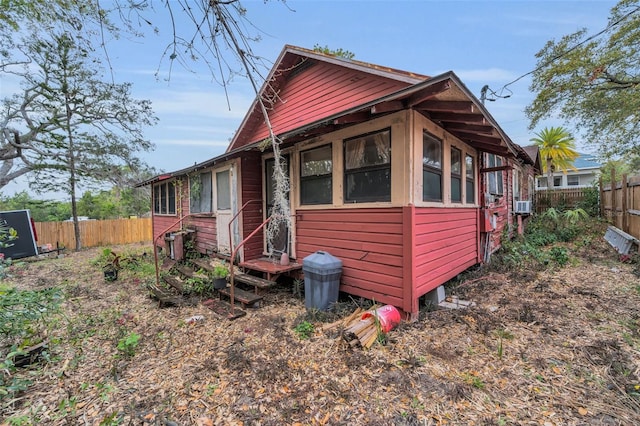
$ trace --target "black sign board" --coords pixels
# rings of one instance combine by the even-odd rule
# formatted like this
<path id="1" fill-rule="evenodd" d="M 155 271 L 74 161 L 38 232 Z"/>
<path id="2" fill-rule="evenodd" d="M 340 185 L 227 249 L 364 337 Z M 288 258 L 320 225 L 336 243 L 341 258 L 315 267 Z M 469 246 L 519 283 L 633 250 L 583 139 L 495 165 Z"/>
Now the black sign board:
<path id="1" fill-rule="evenodd" d="M 18 259 L 31 256 L 36 256 L 38 252 L 30 216 L 29 210 L 18 210 L 14 211 L 6 211 L 0 212 L 0 223 L 4 224 L 10 228 L 14 228 L 17 232 L 18 238 L 10 242 L 11 246 L 2 248 L 0 246 L 0 253 L 4 254 L 5 258 Z"/>

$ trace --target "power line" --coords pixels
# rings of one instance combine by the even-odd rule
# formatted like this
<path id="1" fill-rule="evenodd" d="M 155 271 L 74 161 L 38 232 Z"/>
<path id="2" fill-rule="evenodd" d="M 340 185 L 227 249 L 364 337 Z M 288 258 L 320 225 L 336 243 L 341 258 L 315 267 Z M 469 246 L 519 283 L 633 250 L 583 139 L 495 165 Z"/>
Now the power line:
<path id="1" fill-rule="evenodd" d="M 490 89 L 488 85 L 483 86 L 481 93 L 481 100 L 484 105 L 484 100 L 494 101 L 498 98 L 508 98 L 513 92 L 507 87 L 517 82 L 523 78 L 534 73 L 570 53 L 579 47 L 603 34 L 619 24 L 633 14 L 639 11 L 640 7 L 635 8 L 617 20 L 608 24 L 606 27 L 597 33 L 592 35 L 563 52 L 556 55 L 534 69 L 520 76 L 514 80 L 504 85 L 499 91 L 501 94 L 505 89 L 510 92 L 509 95 L 500 95 L 491 89 Z M 489 92 L 496 98 L 486 98 L 487 92 Z"/>

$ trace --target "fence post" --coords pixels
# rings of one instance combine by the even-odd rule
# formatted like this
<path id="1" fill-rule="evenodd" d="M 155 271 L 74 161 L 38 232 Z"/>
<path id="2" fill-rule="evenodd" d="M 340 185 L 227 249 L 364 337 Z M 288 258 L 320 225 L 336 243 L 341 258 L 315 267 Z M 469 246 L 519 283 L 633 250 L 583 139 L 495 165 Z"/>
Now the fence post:
<path id="1" fill-rule="evenodd" d="M 599 203 L 600 217 L 605 218 L 604 196 L 604 190 L 602 176 L 600 176 L 599 179 Z"/>
<path id="2" fill-rule="evenodd" d="M 617 186 L 615 178 L 615 171 L 612 167 L 611 174 L 611 223 L 615 226 L 617 226 L 616 220 L 617 210 L 616 202 L 617 196 Z"/>
<path id="3" fill-rule="evenodd" d="M 625 232 L 628 232 L 628 223 L 627 190 L 627 174 L 623 174 L 621 184 L 621 191 L 622 191 L 621 195 L 622 225 L 621 229 Z"/>

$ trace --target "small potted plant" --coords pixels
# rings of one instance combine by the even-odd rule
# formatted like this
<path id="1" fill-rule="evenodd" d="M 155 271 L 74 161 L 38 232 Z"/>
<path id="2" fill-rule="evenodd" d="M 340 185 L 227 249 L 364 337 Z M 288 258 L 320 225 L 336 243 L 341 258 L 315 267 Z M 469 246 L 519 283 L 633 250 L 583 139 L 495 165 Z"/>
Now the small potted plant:
<path id="1" fill-rule="evenodd" d="M 106 260 L 102 267 L 104 275 L 105 281 L 111 282 L 117 280 L 118 276 L 118 272 L 121 268 L 120 263 L 120 255 L 118 255 L 110 249 L 105 249 Z"/>
<path id="2" fill-rule="evenodd" d="M 227 284 L 227 278 L 229 275 L 229 269 L 224 265 L 216 265 L 213 271 L 213 281 L 214 289 L 221 289 L 226 288 Z"/>

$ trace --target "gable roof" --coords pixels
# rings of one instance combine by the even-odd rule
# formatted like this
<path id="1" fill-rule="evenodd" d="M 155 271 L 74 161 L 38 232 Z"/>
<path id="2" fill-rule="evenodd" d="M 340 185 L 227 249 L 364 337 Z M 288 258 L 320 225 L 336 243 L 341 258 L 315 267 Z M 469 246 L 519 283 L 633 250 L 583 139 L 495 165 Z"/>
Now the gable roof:
<path id="1" fill-rule="evenodd" d="M 501 129 L 487 110 L 452 71 L 433 77 L 336 57 L 302 48 L 286 45 L 260 92 L 268 107 L 269 119 L 276 135 L 286 143 L 291 143 L 372 119 L 381 115 L 409 108 L 417 110 L 463 141 L 480 150 L 501 155 L 516 156 L 515 145 Z M 231 142 L 227 152 L 258 143 L 268 137 L 269 133 L 259 104 L 256 98 Z"/>
<path id="2" fill-rule="evenodd" d="M 452 71 L 432 77 L 358 61 L 344 59 L 302 48 L 286 45 L 280 55 L 260 91 L 260 96 L 267 101 L 269 119 L 276 135 L 287 145 L 405 109 L 414 109 L 439 125 L 454 136 L 478 150 L 504 156 L 520 157 L 526 162 L 526 155 L 520 147 L 511 141 L 484 106 Z M 142 186 L 162 180 L 187 174 L 213 165 L 239 155 L 245 151 L 257 149 L 263 140 L 268 137 L 268 130 L 256 97 L 224 154 L 178 171 L 157 176 L 137 185 Z"/>
<path id="3" fill-rule="evenodd" d="M 264 83 L 259 93 L 269 111 L 269 121 L 278 134 L 285 133 L 337 112 L 343 111 L 425 80 L 430 77 L 364 62 L 341 58 L 303 48 L 286 45 Z M 226 151 L 268 138 L 269 134 L 257 96 Z"/>

